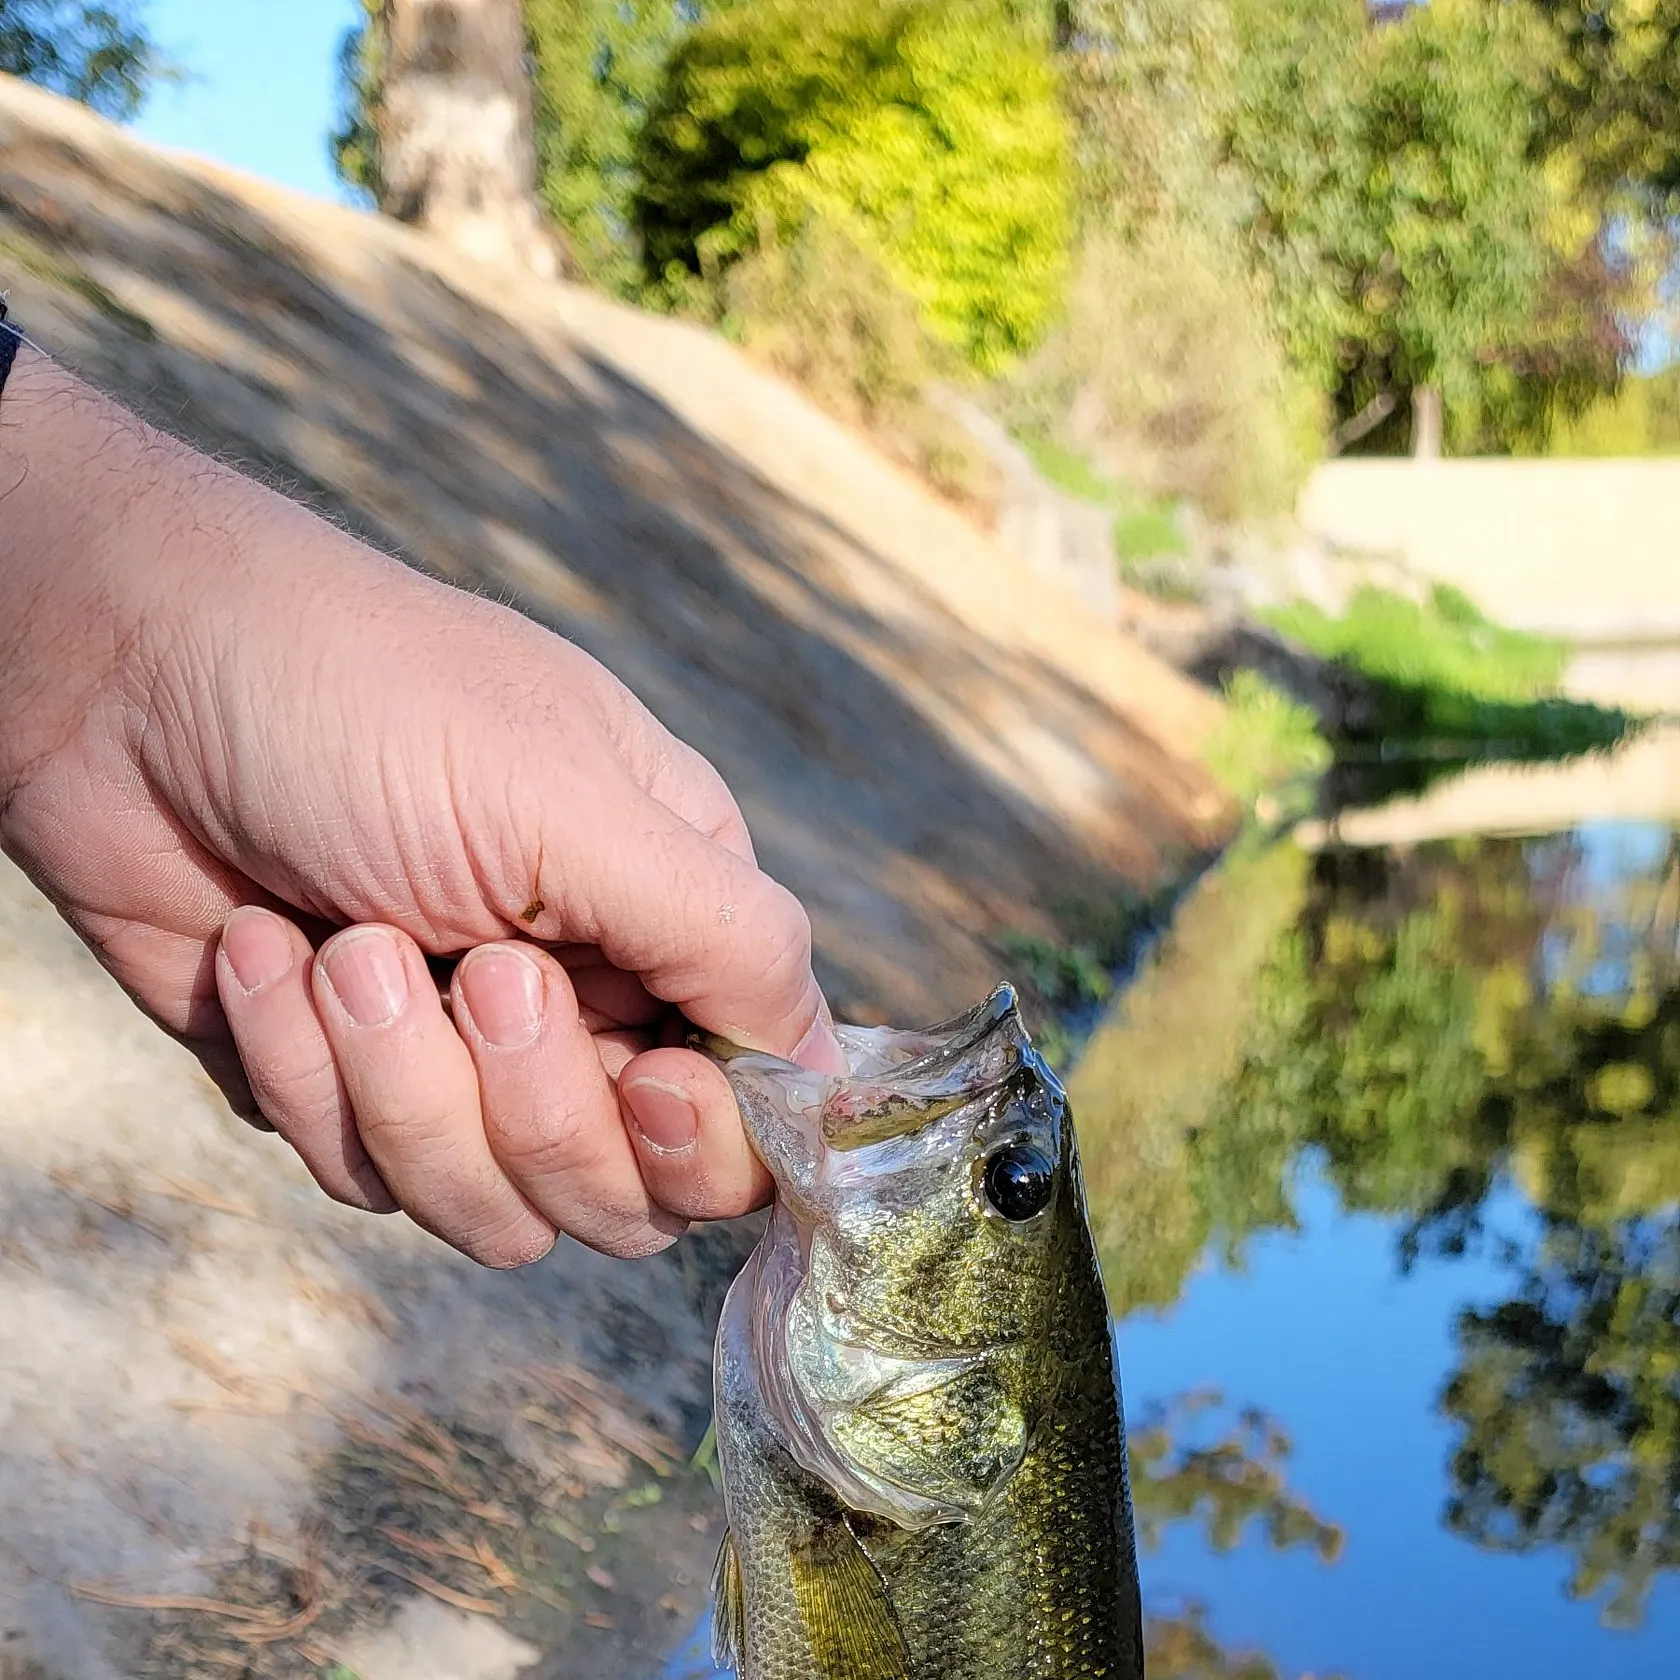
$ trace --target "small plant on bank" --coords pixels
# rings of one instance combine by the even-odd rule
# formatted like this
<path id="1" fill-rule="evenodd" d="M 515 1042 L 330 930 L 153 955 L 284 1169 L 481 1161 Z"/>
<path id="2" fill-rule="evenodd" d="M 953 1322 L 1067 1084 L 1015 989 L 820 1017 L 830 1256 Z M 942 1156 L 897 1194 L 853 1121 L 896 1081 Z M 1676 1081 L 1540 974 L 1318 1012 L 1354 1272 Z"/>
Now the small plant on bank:
<path id="1" fill-rule="evenodd" d="M 1067 1009 L 1104 1001 L 1112 991 L 1112 982 L 1097 950 L 1090 944 L 1059 945 L 1040 936 L 1014 932 L 1004 934 L 999 943 L 1004 954 L 1017 968 L 1020 979 L 1055 1009 Z"/>
<path id="2" fill-rule="evenodd" d="M 1254 670 L 1235 671 L 1225 689 L 1226 712 L 1203 752 L 1209 767 L 1233 795 L 1252 808 L 1267 793 L 1280 792 L 1321 775 L 1332 764 L 1332 749 L 1319 732 L 1314 714 Z"/>
<path id="3" fill-rule="evenodd" d="M 1119 575 L 1126 586 L 1165 602 L 1200 601 L 1204 592 L 1200 571 L 1184 529 L 1182 507 L 1177 502 L 1123 485 L 1096 466 L 1089 457 L 1049 435 L 1031 430 L 1018 433 L 1017 440 L 1044 479 L 1074 497 L 1113 510 L 1112 539 Z"/>

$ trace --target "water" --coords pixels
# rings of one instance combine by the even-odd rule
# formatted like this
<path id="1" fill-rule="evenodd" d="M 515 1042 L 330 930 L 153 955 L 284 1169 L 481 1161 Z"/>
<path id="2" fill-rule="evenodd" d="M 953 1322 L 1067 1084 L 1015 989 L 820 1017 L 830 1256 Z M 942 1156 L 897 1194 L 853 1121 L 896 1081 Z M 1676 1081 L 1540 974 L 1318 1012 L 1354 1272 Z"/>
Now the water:
<path id="1" fill-rule="evenodd" d="M 1350 1680 L 1522 1675 L 1527 1680 L 1667 1680 L 1680 1669 L 1680 830 L 1663 818 L 1592 820 L 1605 788 L 1575 765 L 1544 789 L 1497 772 L 1342 826 L 1375 842 L 1243 847 L 1199 885 L 1160 950 L 1094 1037 L 1071 1081 L 1127 1389 L 1155 1680 L 1345 1675 Z M 1511 833 L 1576 786 L 1588 808 L 1544 833 Z M 672 1663 L 671 1676 L 711 1672 L 698 1642 Z"/>
<path id="2" fill-rule="evenodd" d="M 1527 1680 L 1655 1680 L 1680 1668 L 1680 835 L 1663 823 L 1604 822 L 1539 837 L 1469 837 L 1238 857 L 1186 908 L 1172 941 L 1074 1078 L 1133 1423 L 1165 1410 L 1174 1451 L 1138 1483 L 1140 1512 L 1165 1514 L 1143 1563 L 1146 1598 L 1167 1634 L 1188 1614 L 1200 1651 L 1184 1636 L 1151 1667 L 1152 1676 L 1229 1674 L 1208 1651 L 1263 1657 L 1271 1673 L 1389 1680 L 1520 1673 Z M 1228 1546 L 1214 1544 L 1213 1505 L 1182 1515 L 1207 1467 L 1182 1453 L 1221 1440 L 1241 1408 L 1263 1413 L 1280 1435 L 1221 1460 Z M 1182 1396 L 1215 1390 L 1224 1404 L 1186 1417 Z M 1294 1511 L 1296 1542 L 1264 1525 Z"/>

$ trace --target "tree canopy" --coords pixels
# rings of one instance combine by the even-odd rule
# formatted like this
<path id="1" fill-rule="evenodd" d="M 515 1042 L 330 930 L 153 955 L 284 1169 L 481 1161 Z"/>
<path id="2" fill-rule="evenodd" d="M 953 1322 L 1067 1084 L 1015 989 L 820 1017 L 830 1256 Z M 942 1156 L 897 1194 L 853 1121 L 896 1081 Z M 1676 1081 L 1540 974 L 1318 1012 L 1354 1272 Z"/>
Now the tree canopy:
<path id="1" fill-rule="evenodd" d="M 126 0 L 109 0 L 99 5 L 79 0 L 0 0 L 0 70 L 80 101 L 118 120 L 136 114 L 159 67 L 156 51 Z"/>
<path id="2" fill-rule="evenodd" d="M 1545 83 L 1543 145 L 1576 149 L 1602 186 L 1636 188 L 1666 206 L 1680 200 L 1680 0 L 1529 0 L 1549 30 L 1552 48 Z"/>
<path id="3" fill-rule="evenodd" d="M 1070 210 L 1067 137 L 1045 29 L 1023 19 L 1007 0 L 840 0 L 817 8 L 796 0 L 758 0 L 710 14 L 677 45 L 639 141 L 635 216 L 649 273 L 657 279 L 673 266 L 698 274 L 727 265 L 769 238 L 789 239 L 810 216 L 839 224 L 917 300 L 932 331 L 984 369 L 994 367 L 1034 342 L 1055 304 L 1064 269 Z"/>
<path id="4" fill-rule="evenodd" d="M 574 261 L 581 274 L 614 291 L 632 291 L 640 275 L 632 208 L 638 180 L 636 146 L 641 127 L 663 84 L 669 54 L 688 27 L 697 9 L 681 0 L 525 0 L 536 104 L 536 138 L 541 192 L 548 211 L 569 236 Z"/>
<path id="5" fill-rule="evenodd" d="M 1680 184 L 1680 0 L 1442 0 L 1376 8 L 1357 0 L 1054 0 L 525 0 L 540 196 L 582 278 L 659 305 L 707 296 L 714 319 L 729 315 L 721 278 L 741 258 L 820 219 L 911 298 L 927 329 L 991 373 L 1066 323 L 1027 409 L 1033 426 L 1058 431 L 1066 414 L 1103 417 L 1062 440 L 1169 494 L 1189 494 L 1222 515 L 1288 499 L 1309 432 L 1336 449 L 1405 447 L 1413 392 L 1441 392 L 1450 447 L 1461 452 L 1543 448 L 1552 431 L 1615 390 L 1632 361 L 1673 241 L 1666 218 Z M 346 119 L 337 150 L 346 177 L 376 185 L 378 141 L 366 119 L 384 73 L 377 39 L 366 31 L 346 49 Z M 0 16 L 106 16 L 105 8 L 9 2 Z"/>

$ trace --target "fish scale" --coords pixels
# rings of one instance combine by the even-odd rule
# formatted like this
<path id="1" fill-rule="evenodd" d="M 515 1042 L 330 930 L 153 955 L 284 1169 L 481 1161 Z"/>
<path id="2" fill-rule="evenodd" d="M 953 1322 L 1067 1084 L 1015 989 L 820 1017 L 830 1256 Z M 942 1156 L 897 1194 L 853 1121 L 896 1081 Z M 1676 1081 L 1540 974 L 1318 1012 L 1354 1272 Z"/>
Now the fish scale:
<path id="1" fill-rule="evenodd" d="M 836 1079 L 707 1040 L 736 1090 L 750 1139 L 777 1182 L 777 1202 L 764 1240 L 731 1290 L 717 1340 L 716 1413 L 729 1528 L 718 1576 L 716 1655 L 752 1680 L 1143 1680 L 1142 1637 L 1122 1411 L 1107 1308 L 1086 1212 L 1074 1125 L 1059 1083 L 1033 1050 L 1008 987 L 965 1017 L 919 1033 L 839 1028 L 853 1076 Z"/>

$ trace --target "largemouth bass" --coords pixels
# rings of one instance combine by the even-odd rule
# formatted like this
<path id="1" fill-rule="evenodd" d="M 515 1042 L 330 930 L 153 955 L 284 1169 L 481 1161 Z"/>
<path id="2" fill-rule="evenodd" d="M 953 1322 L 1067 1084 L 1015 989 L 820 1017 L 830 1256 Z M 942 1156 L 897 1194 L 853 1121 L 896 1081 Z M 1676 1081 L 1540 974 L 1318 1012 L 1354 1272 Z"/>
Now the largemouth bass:
<path id="1" fill-rule="evenodd" d="M 1142 1633 L 1121 1404 L 1107 1308 L 1088 1225 L 1074 1127 L 1060 1083 L 1031 1046 L 1011 990 L 1004 986 L 968 1016 L 921 1032 L 839 1028 L 851 1077 L 821 1075 L 711 1039 L 698 1040 L 726 1069 L 752 1143 L 776 1180 L 772 1221 L 727 1298 L 716 1349 L 715 1416 L 729 1527 L 714 1580 L 714 1660 L 748 1680 L 1142 1680 Z"/>

